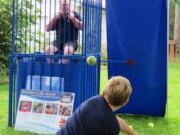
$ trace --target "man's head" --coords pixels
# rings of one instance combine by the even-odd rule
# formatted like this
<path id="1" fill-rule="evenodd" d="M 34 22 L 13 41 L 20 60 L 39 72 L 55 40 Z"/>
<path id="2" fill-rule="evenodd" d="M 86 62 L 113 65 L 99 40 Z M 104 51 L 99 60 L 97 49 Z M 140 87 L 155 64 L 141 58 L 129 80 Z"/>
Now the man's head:
<path id="1" fill-rule="evenodd" d="M 117 77 L 113 77 L 109 80 L 108 81 L 103 91 L 103 95 L 109 104 L 115 107 L 119 107 L 124 105 L 127 104 L 132 91 L 131 85 L 129 81 L 125 78 L 121 76 L 115 76 Z"/>
<path id="2" fill-rule="evenodd" d="M 69 11 L 69 6 L 70 8 L 69 4 L 69 0 L 61 0 L 60 3 L 60 11 L 63 13 L 68 13 Z"/>

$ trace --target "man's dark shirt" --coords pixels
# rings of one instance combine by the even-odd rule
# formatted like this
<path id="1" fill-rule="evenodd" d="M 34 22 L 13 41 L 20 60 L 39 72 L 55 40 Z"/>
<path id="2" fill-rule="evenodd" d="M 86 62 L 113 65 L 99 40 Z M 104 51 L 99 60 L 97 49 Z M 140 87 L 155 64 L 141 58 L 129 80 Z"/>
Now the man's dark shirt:
<path id="1" fill-rule="evenodd" d="M 76 20 L 71 20 L 66 16 L 68 15 L 63 15 L 62 13 L 58 15 L 57 15 L 50 26 L 49 30 L 56 30 L 56 39 L 53 44 L 61 51 L 63 50 L 64 46 L 64 44 L 69 42 L 74 43 L 74 47 L 75 51 L 77 48 L 78 32 L 79 29 L 76 27 L 74 21 Z M 75 18 L 81 21 L 81 19 L 80 15 L 78 15 L 75 11 L 74 14 Z"/>

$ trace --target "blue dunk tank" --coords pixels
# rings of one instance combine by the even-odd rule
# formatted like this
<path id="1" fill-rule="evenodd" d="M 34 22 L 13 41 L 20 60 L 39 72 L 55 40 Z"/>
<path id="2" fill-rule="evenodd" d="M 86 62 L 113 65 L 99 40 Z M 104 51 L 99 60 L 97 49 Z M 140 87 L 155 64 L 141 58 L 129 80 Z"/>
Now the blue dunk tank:
<path id="1" fill-rule="evenodd" d="M 10 84 L 9 93 L 9 126 L 12 126 L 15 122 L 16 112 L 21 89 L 30 89 L 39 91 L 44 90 L 48 91 L 71 92 L 75 93 L 75 101 L 74 108 L 76 108 L 81 102 L 94 95 L 99 93 L 100 63 L 101 33 L 102 1 L 100 0 L 44 0 L 40 1 L 36 0 L 13 0 L 12 37 L 12 52 L 10 58 L 10 79 L 9 86 Z M 92 55 L 95 56 L 97 60 L 96 64 L 90 66 L 86 61 L 87 57 Z"/>

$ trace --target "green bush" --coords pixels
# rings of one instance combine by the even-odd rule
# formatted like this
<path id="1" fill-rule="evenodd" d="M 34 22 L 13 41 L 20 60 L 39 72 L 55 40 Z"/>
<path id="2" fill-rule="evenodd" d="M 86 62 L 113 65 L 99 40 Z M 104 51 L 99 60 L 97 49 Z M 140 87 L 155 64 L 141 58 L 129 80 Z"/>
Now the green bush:
<path id="1" fill-rule="evenodd" d="M 170 0 L 169 5 L 169 39 L 172 40 L 174 39 L 174 26 L 175 12 L 175 4 L 174 0 Z"/>
<path id="2" fill-rule="evenodd" d="M 1 74 L 6 74 L 8 71 L 8 62 L 9 64 L 8 60 L 11 48 L 11 26 L 12 22 L 11 11 L 11 0 L 5 0 L 7 1 L 1 0 L 0 1 L 0 74 L 3 75 Z"/>
<path id="3" fill-rule="evenodd" d="M 107 60 L 107 47 L 104 45 L 102 45 L 101 50 L 101 60 Z M 106 66 L 107 66 L 107 62 L 102 62 L 101 65 Z"/>
<path id="4" fill-rule="evenodd" d="M 20 48 L 20 44 L 22 44 L 22 49 L 21 47 L 22 50 L 24 45 L 25 47 L 25 37 L 31 37 L 31 40 L 34 40 L 34 36 L 33 35 L 34 33 L 29 34 L 29 26 L 35 24 L 35 19 L 37 19 L 40 17 L 40 9 L 35 7 L 31 2 L 33 2 L 29 0 L 25 1 L 24 0 L 21 4 L 21 1 L 16 0 L 14 6 L 15 11 L 14 16 L 14 38 L 16 46 L 16 52 L 19 52 Z M 11 51 L 12 37 L 12 0 L 0 0 L 0 75 L 7 75 L 9 70 L 9 56 Z M 40 0 L 36 0 L 37 3 L 40 3 Z M 34 14 L 31 15 L 31 13 L 36 13 L 36 18 Z M 39 42 L 38 40 L 35 41 Z M 21 5 L 22 3 L 22 7 Z"/>

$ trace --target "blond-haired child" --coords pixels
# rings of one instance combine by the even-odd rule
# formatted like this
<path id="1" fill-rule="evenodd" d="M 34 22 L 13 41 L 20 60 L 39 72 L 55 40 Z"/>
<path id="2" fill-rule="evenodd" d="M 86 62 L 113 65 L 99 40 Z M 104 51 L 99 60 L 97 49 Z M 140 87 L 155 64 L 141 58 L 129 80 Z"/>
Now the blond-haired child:
<path id="1" fill-rule="evenodd" d="M 129 128 L 128 124 L 122 119 L 121 118 L 116 116 L 113 112 L 117 110 L 128 103 L 132 90 L 130 83 L 127 79 L 121 76 L 115 76 L 117 77 L 112 77 L 106 84 L 102 95 L 95 96 L 89 99 L 82 103 L 79 107 L 74 113 L 68 120 L 66 124 L 55 134 L 58 135 L 117 135 L 121 132 L 120 131 L 128 134 L 129 135 L 137 135 L 137 134 L 133 129 Z"/>

